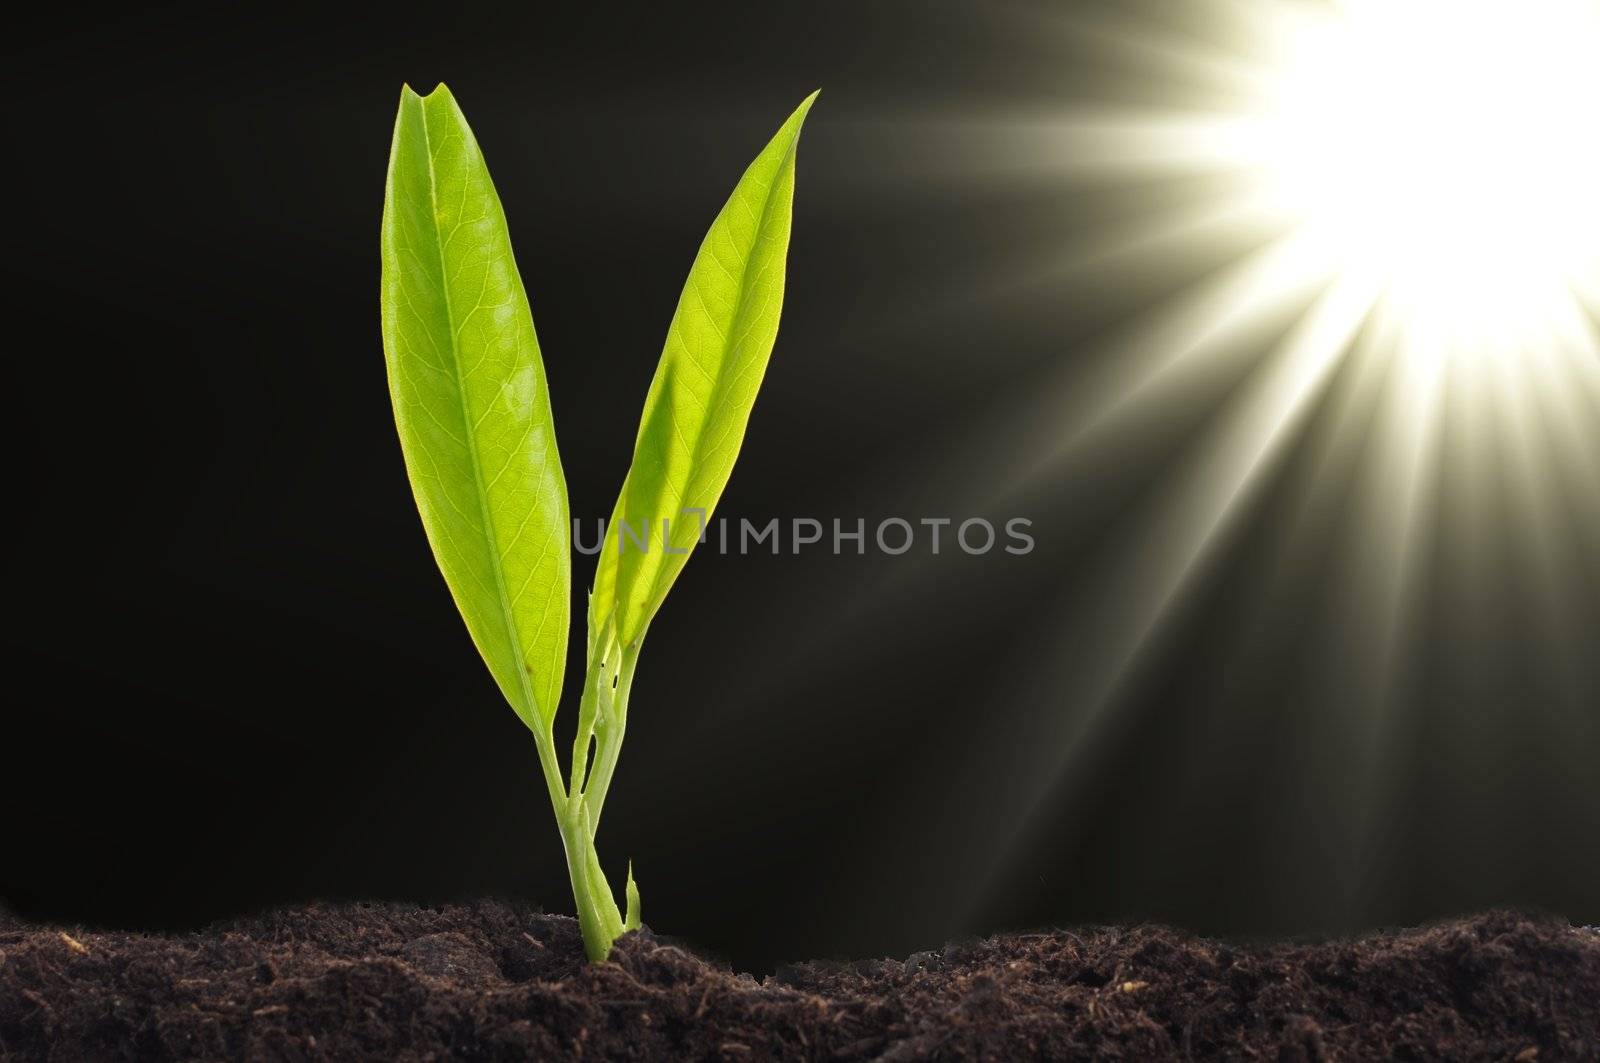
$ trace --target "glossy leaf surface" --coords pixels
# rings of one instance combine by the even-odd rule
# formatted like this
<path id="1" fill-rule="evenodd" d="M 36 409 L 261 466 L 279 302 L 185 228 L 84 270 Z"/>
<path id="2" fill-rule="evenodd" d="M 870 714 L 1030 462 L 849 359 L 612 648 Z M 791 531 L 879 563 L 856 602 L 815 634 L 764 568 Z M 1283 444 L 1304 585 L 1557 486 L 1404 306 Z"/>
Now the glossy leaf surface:
<path id="1" fill-rule="evenodd" d="M 642 636 L 693 549 L 731 474 L 777 333 L 783 299 L 798 138 L 815 93 L 792 114 L 744 174 L 705 237 L 681 295 L 645 405 L 632 462 L 608 526 L 594 587 L 594 612 L 601 623 L 611 617 L 621 644 L 632 644 Z"/>
<path id="2" fill-rule="evenodd" d="M 442 85 L 425 98 L 403 89 L 392 147 L 382 228 L 382 329 L 393 405 L 409 477 L 433 553 L 478 649 L 509 703 L 536 734 L 548 735 L 560 693 L 570 618 L 569 505 L 555 437 L 547 384 L 528 301 L 515 263 L 502 208 L 475 138 L 450 92 Z"/>

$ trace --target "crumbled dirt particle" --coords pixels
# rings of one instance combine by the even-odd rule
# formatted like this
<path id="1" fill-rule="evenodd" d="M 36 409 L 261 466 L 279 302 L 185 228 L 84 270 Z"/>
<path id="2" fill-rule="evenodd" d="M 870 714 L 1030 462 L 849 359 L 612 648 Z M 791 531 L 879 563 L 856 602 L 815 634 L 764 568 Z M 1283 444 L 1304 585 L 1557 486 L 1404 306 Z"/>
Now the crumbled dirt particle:
<path id="1" fill-rule="evenodd" d="M 586 965 L 575 922 L 513 905 L 483 902 L 442 908 L 398 904 L 308 905 L 174 937 L 37 927 L 0 920 L 0 1059 L 56 1060 L 521 1058 L 771 1060 L 1261 1059 L 1286 1063 L 1389 1058 L 1534 1062 L 1600 1060 L 1600 936 L 1557 920 L 1499 912 L 1416 930 L 1313 944 L 1225 945 L 1150 925 L 991 937 L 895 960 L 790 964 L 763 981 L 728 970 L 642 932 L 624 936 L 607 965 Z"/>

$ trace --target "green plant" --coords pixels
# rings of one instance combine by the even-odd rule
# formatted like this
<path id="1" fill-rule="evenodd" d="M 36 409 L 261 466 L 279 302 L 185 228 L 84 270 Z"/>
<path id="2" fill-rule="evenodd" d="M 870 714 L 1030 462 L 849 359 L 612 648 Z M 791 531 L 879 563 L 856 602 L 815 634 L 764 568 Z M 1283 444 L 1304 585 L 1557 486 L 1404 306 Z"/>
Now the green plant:
<path id="1" fill-rule="evenodd" d="M 587 665 L 568 771 L 563 775 L 552 729 L 562 686 L 571 605 L 570 516 L 540 349 L 500 203 L 475 139 L 451 93 L 442 85 L 425 98 L 403 88 L 393 140 L 382 229 L 382 325 L 391 396 L 408 474 L 432 550 L 473 640 L 509 704 L 532 732 L 563 842 L 587 955 L 601 961 L 618 935 L 639 925 L 639 896 L 629 866 L 624 917 L 595 853 L 595 838 L 623 739 L 636 666 L 646 632 L 696 542 L 730 475 L 778 329 L 789 235 L 797 140 L 815 93 L 802 103 L 746 171 L 701 244 L 679 302 L 646 400 L 632 461 L 610 520 L 588 603 Z M 663 529 L 652 550 L 651 529 Z"/>

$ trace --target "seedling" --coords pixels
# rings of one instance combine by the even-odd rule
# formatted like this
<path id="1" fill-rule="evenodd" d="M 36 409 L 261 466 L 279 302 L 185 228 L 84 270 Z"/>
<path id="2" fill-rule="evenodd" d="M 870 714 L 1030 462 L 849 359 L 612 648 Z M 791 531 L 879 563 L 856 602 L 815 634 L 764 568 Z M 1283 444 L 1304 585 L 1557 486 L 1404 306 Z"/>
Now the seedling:
<path id="1" fill-rule="evenodd" d="M 745 172 L 705 237 L 684 286 L 645 405 L 629 470 L 612 513 L 588 601 L 587 665 L 568 770 L 563 774 L 553 730 L 563 679 L 571 606 L 570 516 L 546 380 L 529 304 L 513 256 L 504 214 L 476 140 L 449 90 L 442 84 L 426 97 L 403 88 L 392 146 L 382 227 L 382 327 L 392 403 L 409 478 L 432 550 L 473 640 L 504 696 L 532 733 L 561 834 L 587 956 L 602 961 L 621 932 L 639 926 L 640 898 L 629 867 L 624 916 L 596 856 L 595 839 L 620 752 L 641 644 L 727 484 L 777 332 L 782 302 L 798 137 L 815 93 L 799 106 Z"/>

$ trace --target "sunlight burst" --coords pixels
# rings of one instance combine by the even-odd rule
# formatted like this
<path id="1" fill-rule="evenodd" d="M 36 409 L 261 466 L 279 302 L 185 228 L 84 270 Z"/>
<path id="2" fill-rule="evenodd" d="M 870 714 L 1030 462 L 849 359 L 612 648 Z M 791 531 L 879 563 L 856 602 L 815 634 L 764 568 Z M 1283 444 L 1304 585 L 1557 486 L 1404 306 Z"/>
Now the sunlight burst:
<path id="1" fill-rule="evenodd" d="M 1262 581 L 1261 602 L 1313 567 L 1333 590 L 1320 618 L 1324 645 L 1307 698 L 1349 741 L 1337 799 L 1351 813 L 1330 892 L 1354 907 L 1382 858 L 1382 798 L 1407 769 L 1394 738 L 1430 654 L 1472 645 L 1460 671 L 1497 660 L 1496 625 L 1515 601 L 1557 676 L 1593 650 L 1567 619 L 1592 609 L 1592 567 L 1600 537 L 1600 11 L 1597 0 L 1205 0 L 1183 5 L 1130 1 L 1054 16 L 1062 53 L 1091 57 L 1104 76 L 1086 99 L 1051 114 L 1013 113 L 990 139 L 989 175 L 1043 176 L 1087 204 L 1144 197 L 1148 211 L 1108 211 L 1091 239 L 992 287 L 999 297 L 1097 284 L 1107 293 L 1197 263 L 1187 282 L 1118 321 L 992 430 L 1028 456 L 996 489 L 997 501 L 1069 490 L 1154 439 L 1181 438 L 1086 577 L 1072 584 L 1035 668 L 1015 680 L 1018 704 L 1049 707 L 1032 719 L 1006 830 L 992 831 L 989 879 L 1030 848 L 1029 831 L 1063 828 L 1040 814 L 1060 780 L 1078 778 L 1109 734 L 1130 681 L 1272 495 L 1295 500 L 1276 575 Z M 1551 724 L 1552 760 L 1572 744 Z M 1429 612 L 1446 595 L 1466 616 Z M 1299 457 L 1292 485 L 1273 481 Z"/>
<path id="2" fill-rule="evenodd" d="M 1287 7 L 1277 22 L 1261 111 L 1242 124 L 1240 147 L 1261 165 L 1266 193 L 1277 207 L 1291 213 L 1342 270 L 1374 278 L 1415 336 L 1411 343 L 1448 354 L 1503 355 L 1546 341 L 1570 308 L 1575 291 L 1594 286 L 1600 267 L 1600 6 L 1584 0 L 1549 0 L 1517 5 L 1468 0 L 1349 0 L 1334 10 Z"/>

